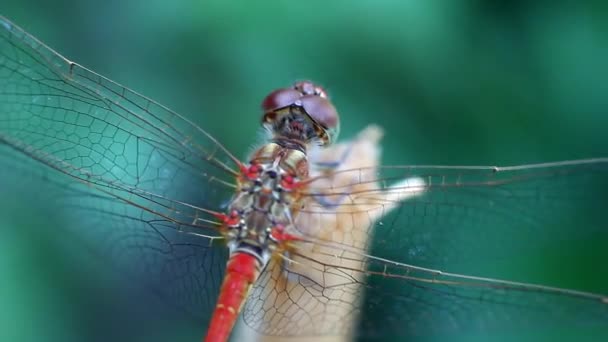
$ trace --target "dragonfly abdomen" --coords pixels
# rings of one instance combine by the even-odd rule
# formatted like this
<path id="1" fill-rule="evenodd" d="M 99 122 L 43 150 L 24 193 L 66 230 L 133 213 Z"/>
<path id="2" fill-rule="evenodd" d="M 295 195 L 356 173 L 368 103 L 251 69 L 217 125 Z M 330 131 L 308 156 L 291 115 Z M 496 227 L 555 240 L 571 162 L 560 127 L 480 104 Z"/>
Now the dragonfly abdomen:
<path id="1" fill-rule="evenodd" d="M 227 340 L 231 332 L 246 297 L 252 285 L 258 278 L 262 265 L 259 259 L 255 256 L 251 254 L 243 252 L 233 253 L 228 262 L 226 272 L 212 320 L 205 341 L 208 342 L 219 342 Z"/>

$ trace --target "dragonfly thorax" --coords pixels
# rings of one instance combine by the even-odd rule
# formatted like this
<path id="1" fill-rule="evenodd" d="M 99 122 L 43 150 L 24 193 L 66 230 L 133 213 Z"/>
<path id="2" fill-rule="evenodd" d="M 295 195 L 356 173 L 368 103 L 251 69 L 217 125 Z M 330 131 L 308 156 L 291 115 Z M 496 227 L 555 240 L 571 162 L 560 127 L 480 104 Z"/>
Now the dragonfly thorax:
<path id="1" fill-rule="evenodd" d="M 286 237 L 293 226 L 293 221 L 298 209 L 302 207 L 299 190 L 297 183 L 308 176 L 308 165 L 305 154 L 297 149 L 286 148 L 277 143 L 269 143 L 256 151 L 249 166 L 245 167 L 239 181 L 239 188 L 229 206 L 229 214 L 225 220 L 226 236 L 231 254 L 240 251 L 255 255 L 264 265 L 272 253 L 284 250 Z"/>

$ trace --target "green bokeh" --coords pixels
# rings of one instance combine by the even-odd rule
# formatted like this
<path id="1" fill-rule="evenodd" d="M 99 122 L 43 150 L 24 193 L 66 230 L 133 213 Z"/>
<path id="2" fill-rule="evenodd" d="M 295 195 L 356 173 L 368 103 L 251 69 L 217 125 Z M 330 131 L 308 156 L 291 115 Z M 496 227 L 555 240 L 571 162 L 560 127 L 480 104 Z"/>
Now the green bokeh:
<path id="1" fill-rule="evenodd" d="M 193 119 L 216 136 L 238 156 L 245 156 L 258 141 L 259 102 L 269 90 L 291 83 L 294 79 L 312 79 L 326 86 L 341 114 L 343 138 L 351 136 L 371 122 L 385 127 L 384 164 L 514 164 L 602 156 L 608 151 L 607 127 L 608 89 L 608 14 L 604 2 L 573 2 L 561 5 L 550 2 L 418 1 L 267 1 L 262 3 L 213 1 L 142 1 L 120 2 L 10 0 L 2 6 L 3 14 L 62 54 Z M 112 303 L 128 292 L 116 289 L 128 283 L 94 255 L 68 253 L 56 255 L 62 244 L 51 238 L 53 223 L 35 213 L 44 213 L 46 205 L 21 195 L 17 200 L 2 197 L 0 253 L 0 306 L 0 340 L 78 340 L 102 321 L 89 321 L 111 315 Z M 570 280 L 551 273 L 539 276 L 589 291 L 608 292 L 607 268 L 581 247 L 580 263 L 585 263 L 587 274 Z M 201 332 L 192 321 L 177 322 L 146 316 L 149 320 L 133 327 L 128 339 L 148 339 L 142 329 L 154 324 L 154 332 L 167 334 L 155 339 L 196 340 Z M 554 334 L 530 334 L 531 340 L 578 339 L 578 330 L 565 329 Z M 498 340 L 516 340 L 522 336 L 513 333 L 489 336 Z M 81 277 L 80 264 L 98 265 Z M 462 339 L 489 340 L 488 336 L 469 336 L 464 333 Z M 546 261 L 540 260 L 529 268 L 536 270 Z M 556 257 L 548 252 L 547 265 Z M 141 300 L 154 301 L 154 295 Z"/>

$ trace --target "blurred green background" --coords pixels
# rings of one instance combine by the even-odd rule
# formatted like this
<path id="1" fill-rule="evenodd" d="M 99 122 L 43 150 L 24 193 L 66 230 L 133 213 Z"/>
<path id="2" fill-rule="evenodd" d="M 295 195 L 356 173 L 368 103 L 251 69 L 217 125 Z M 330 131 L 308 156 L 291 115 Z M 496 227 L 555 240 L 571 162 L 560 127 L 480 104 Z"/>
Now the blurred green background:
<path id="1" fill-rule="evenodd" d="M 342 137 L 350 137 L 369 123 L 379 123 L 385 130 L 383 163 L 396 164 L 516 164 L 601 156 L 606 156 L 608 119 L 608 6 L 602 1 L 571 2 L 477 1 L 270 1 L 255 3 L 240 1 L 56 1 L 4 0 L 1 13 L 68 58 L 156 100 L 194 120 L 216 136 L 239 156 L 245 156 L 258 141 L 259 104 L 266 92 L 299 79 L 312 79 L 326 86 L 342 117 Z M 58 244 L 48 239 L 52 222 L 44 220 L 44 204 L 18 201 L 10 204 L 25 210 L 5 213 L 0 218 L 3 236 L 0 240 L 0 341 L 79 340 L 104 324 L 101 317 L 112 316 L 128 286 L 138 289 L 93 255 L 71 253 L 57 254 Z M 122 315 L 137 316 L 126 340 L 146 339 L 146 327 L 155 326 L 154 333 L 165 332 L 167 340 L 198 340 L 201 331 L 192 320 L 172 321 L 135 307 Z M 590 291 L 608 292 L 605 266 L 598 265 L 598 271 L 588 278 L 563 280 L 567 285 Z M 575 339 L 589 331 L 568 330 L 557 336 Z M 533 332 L 532 340 L 554 340 L 555 335 Z M 519 334 L 491 335 L 497 340 L 519 339 Z M 582 256 L 579 263 L 593 264 L 592 256 Z M 94 264 L 84 278 L 80 266 Z M 153 306 L 154 296 L 142 295 L 142 300 Z M 465 333 L 457 338 L 474 339 Z M 14 199 L 2 199 L 4 205 Z"/>

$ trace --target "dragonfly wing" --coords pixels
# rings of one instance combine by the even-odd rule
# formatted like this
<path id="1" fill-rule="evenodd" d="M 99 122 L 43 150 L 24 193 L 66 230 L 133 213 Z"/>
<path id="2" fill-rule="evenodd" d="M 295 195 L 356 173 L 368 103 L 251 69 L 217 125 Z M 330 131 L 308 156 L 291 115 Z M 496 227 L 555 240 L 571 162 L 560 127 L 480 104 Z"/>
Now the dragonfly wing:
<path id="1" fill-rule="evenodd" d="M 401 166 L 347 170 L 320 179 L 324 186 L 312 191 L 310 196 L 342 200 L 341 206 L 328 206 L 324 201 L 313 201 L 301 214 L 312 219 L 300 231 L 313 240 L 308 264 L 297 273 L 314 278 L 326 291 L 331 288 L 322 284 L 335 276 L 334 284 L 343 283 L 343 293 L 353 293 L 351 286 L 358 283 L 365 292 L 365 300 L 352 296 L 350 313 L 366 315 L 358 332 L 366 336 L 378 331 L 389 335 L 414 335 L 457 331 L 502 330 L 526 326 L 531 327 L 592 324 L 598 326 L 608 322 L 607 296 L 459 275 L 493 277 L 532 283 L 546 282 L 545 274 L 563 274 L 589 276 L 608 272 L 603 265 L 591 266 L 570 261 L 582 252 L 605 255 L 602 241 L 608 241 L 608 231 L 604 222 L 605 210 L 608 206 L 608 159 L 596 159 L 500 168 L 493 167 Z M 333 301 L 325 295 L 317 301 L 327 307 L 345 305 L 344 295 Z M 555 270 L 547 270 L 534 258 L 547 258 L 553 254 Z M 533 275 L 525 271 L 536 264 L 541 265 Z"/>
<path id="2" fill-rule="evenodd" d="M 237 161 L 207 132 L 171 110 L 66 59 L 6 19 L 0 17 L 0 159 L 2 166 L 2 182 L 10 186 L 9 179 L 39 193 L 35 205 L 21 194 L 21 205 L 15 209 L 29 212 L 29 206 L 47 206 L 62 223 L 59 232 L 70 232 L 75 244 L 82 241 L 122 270 L 157 289 L 172 302 L 185 307 L 206 321 L 212 310 L 225 265 L 226 255 L 213 213 L 222 209 L 234 192 L 234 178 Z"/>
<path id="3" fill-rule="evenodd" d="M 298 242 L 286 260 L 271 265 L 255 288 L 244 312 L 244 322 L 260 333 L 272 335 L 324 334 L 349 337 L 352 327 L 360 327 L 358 334 L 365 336 L 428 335 L 445 332 L 495 331 L 527 326 L 600 325 L 608 321 L 608 307 L 605 296 L 461 275 L 493 277 L 532 283 L 545 282 L 545 268 L 539 268 L 536 275 L 523 271 L 537 258 L 558 251 L 563 255 L 574 256 L 581 245 L 590 241 L 606 241 L 608 234 L 603 219 L 608 203 L 608 158 L 511 167 L 378 166 L 377 129 L 372 127 L 365 130 L 353 141 L 328 151 L 333 160 L 341 160 L 341 165 L 317 176 L 306 190 L 306 206 L 300 211 L 294 229 L 304 239 Z M 556 272 L 575 274 L 608 271 L 590 269 L 572 262 L 568 268 L 559 257 L 555 261 Z"/>
<path id="4" fill-rule="evenodd" d="M 222 279 L 228 252 L 221 240 L 209 236 L 194 234 L 175 222 L 134 205 L 116 199 L 115 195 L 102 192 L 84 183 L 74 182 L 72 178 L 11 149 L 7 146 L 0 145 L 0 168 L 2 172 L 0 184 L 3 190 L 3 199 L 11 199 L 2 208 L 2 216 L 31 238 L 48 241 L 58 245 L 61 255 L 79 258 L 81 252 L 94 258 L 83 257 L 78 266 L 82 271 L 79 277 L 86 277 L 89 272 L 113 272 L 127 283 L 137 284 L 136 288 L 147 290 L 166 304 L 177 309 L 176 313 L 194 320 L 200 335 L 211 316 Z M 42 230 L 32 231 L 30 226 L 20 224 L 23 215 L 34 215 L 54 225 L 45 224 Z M 129 305 L 146 305 L 138 302 Z"/>
<path id="5" fill-rule="evenodd" d="M 0 17 L 0 129 L 0 142 L 70 176 L 76 180 L 98 187 L 128 201 L 135 197 L 151 206 L 162 203 L 162 210 L 158 213 L 182 223 L 206 225 L 204 220 L 214 220 L 208 210 L 217 210 L 229 197 L 234 186 L 236 159 L 218 142 L 204 130 L 167 108 L 66 59 L 6 19 Z M 201 210 L 203 204 L 216 203 Z"/>

